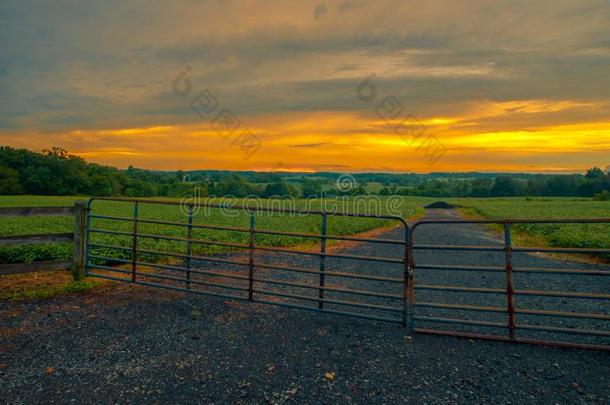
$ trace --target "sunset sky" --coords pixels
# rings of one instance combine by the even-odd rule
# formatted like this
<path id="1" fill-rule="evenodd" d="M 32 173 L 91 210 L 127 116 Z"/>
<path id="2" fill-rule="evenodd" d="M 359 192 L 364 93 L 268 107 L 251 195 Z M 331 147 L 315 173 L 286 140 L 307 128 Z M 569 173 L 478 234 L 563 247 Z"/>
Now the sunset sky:
<path id="1" fill-rule="evenodd" d="M 441 171 L 474 171 L 576 172 L 594 166 L 610 166 L 610 0 L 513 0 L 509 1 L 401 0 L 282 1 L 182 0 L 172 2 L 135 0 L 33 2 L 22 0 L 0 3 L 0 144 L 37 150 L 58 146 L 91 161 L 123 167 L 130 165 L 153 169 L 217 169 L 361 172 L 366 171 L 424 172 Z M 240 124 L 219 129 L 219 120 L 229 112 Z"/>

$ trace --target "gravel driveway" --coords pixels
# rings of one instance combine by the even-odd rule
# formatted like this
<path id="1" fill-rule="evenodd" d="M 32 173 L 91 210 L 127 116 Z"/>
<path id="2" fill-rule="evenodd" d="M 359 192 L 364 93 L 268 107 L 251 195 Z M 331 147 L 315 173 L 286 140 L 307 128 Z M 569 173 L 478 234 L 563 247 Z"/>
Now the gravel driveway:
<path id="1" fill-rule="evenodd" d="M 417 334 L 410 338 L 400 325 L 335 316 L 123 284 L 105 292 L 58 297 L 50 300 L 0 303 L 0 397 L 4 403 L 79 402 L 113 403 L 122 402 L 161 403 L 195 402 L 218 403 L 304 402 L 308 403 L 363 402 L 473 403 L 610 403 L 610 354 L 583 350 L 572 350 Z M 490 244 L 495 237 L 475 226 L 459 229 L 444 227 L 421 232 L 420 243 Z M 480 279 L 444 272 L 418 275 L 418 283 L 451 283 L 461 281 L 492 287 L 499 281 L 493 277 Z M 343 248 L 345 254 L 399 256 L 399 247 L 375 245 L 356 245 Z M 462 264 L 476 259 L 438 252 L 421 254 L 417 257 L 419 263 L 428 262 Z M 531 255 L 515 258 L 528 266 L 573 268 L 575 264 Z M 294 256 L 266 253 L 259 258 L 309 268 L 315 263 Z M 346 267 L 352 272 L 372 272 L 371 265 L 333 258 L 328 264 L 329 268 Z M 532 278 L 520 281 L 516 288 L 553 287 L 557 280 Z M 376 270 L 385 274 L 400 274 L 400 268 L 375 264 Z M 444 295 L 433 297 L 448 302 L 467 302 L 461 295 L 451 299 Z M 578 290 L 580 281 L 561 282 L 560 287 Z M 608 285 L 596 284 L 593 288 L 608 292 Z M 399 231 L 391 231 L 383 237 L 396 238 Z M 487 264 L 492 264 L 498 257 L 486 257 Z M 367 289 L 385 288 L 366 284 Z M 453 215 L 445 211 L 431 215 Z M 360 288 L 359 283 L 347 286 Z"/>

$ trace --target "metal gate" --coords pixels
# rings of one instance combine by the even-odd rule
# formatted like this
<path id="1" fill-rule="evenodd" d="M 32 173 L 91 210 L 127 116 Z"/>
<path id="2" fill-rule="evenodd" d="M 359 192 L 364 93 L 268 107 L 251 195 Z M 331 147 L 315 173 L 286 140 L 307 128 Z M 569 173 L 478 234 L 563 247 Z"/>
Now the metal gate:
<path id="1" fill-rule="evenodd" d="M 511 239 L 511 226 L 554 224 L 610 224 L 610 219 L 568 219 L 562 220 L 425 220 L 417 222 L 411 227 L 410 250 L 410 265 L 415 275 L 414 283 L 410 283 L 410 294 L 413 310 L 411 327 L 414 332 L 562 346 L 610 350 L 610 267 L 583 261 L 581 269 L 573 269 L 575 261 L 549 260 L 548 254 L 610 255 L 610 249 L 592 248 L 563 248 L 515 247 Z M 499 226 L 504 230 L 504 238 L 491 245 L 420 244 L 414 243 L 421 235 L 421 228 L 438 226 L 449 227 L 467 227 L 473 224 Z M 436 263 L 434 252 L 453 252 L 450 263 Z M 418 251 L 428 252 L 429 262 L 419 263 L 414 259 Z M 480 256 L 485 256 L 485 266 L 475 261 L 483 261 Z M 480 258 L 466 257 L 475 252 Z"/>
<path id="2" fill-rule="evenodd" d="M 139 199 L 92 198 L 88 202 L 86 258 L 86 271 L 89 276 L 206 295 L 397 323 L 407 325 L 408 243 L 409 229 L 404 219 L 394 216 L 357 214 L 281 208 L 188 203 Z M 401 239 L 385 239 L 328 234 L 329 222 L 342 217 L 356 217 L 390 221 L 402 227 Z M 395 257 L 340 254 L 330 251 L 332 241 L 354 242 L 377 245 L 390 245 L 397 248 Z M 311 222 L 315 216 L 318 232 L 307 233 L 275 230 L 258 226 L 257 222 L 267 222 L 287 228 L 294 217 L 305 218 Z M 283 238 L 314 241 L 302 249 L 275 247 L 283 242 Z M 384 263 L 384 269 L 374 267 L 374 263 Z M 291 263 L 297 256 L 299 264 Z"/>
<path id="3" fill-rule="evenodd" d="M 283 208 L 200 204 L 134 199 L 94 198 L 88 201 L 86 257 L 86 270 L 89 276 L 212 296 L 403 324 L 409 332 L 447 335 L 537 344 L 610 350 L 610 269 L 587 264 L 581 269 L 570 268 L 575 262 L 552 261 L 537 254 L 610 255 L 610 249 L 592 248 L 548 248 L 515 246 L 511 237 L 511 227 L 526 224 L 610 224 L 610 219 L 572 220 L 423 220 L 409 226 L 401 217 L 306 210 L 287 210 Z M 465 227 L 483 225 L 501 226 L 505 238 L 485 245 L 427 244 L 414 243 L 425 227 Z M 392 221 L 400 225 L 400 240 L 329 234 L 329 219 L 356 217 Z M 381 256 L 371 250 L 369 255 L 338 254 L 329 249 L 332 241 L 353 242 L 395 248 L 393 256 Z M 289 228 L 295 216 L 315 218 L 316 233 L 281 231 L 276 228 Z M 298 249 L 276 246 L 289 245 L 282 238 L 296 238 L 314 243 Z M 203 215 L 204 221 L 197 220 L 201 210 L 223 210 L 223 216 Z M 439 262 L 433 252 L 453 252 L 448 263 Z M 422 251 L 429 252 L 430 261 L 421 263 L 415 257 Z M 279 216 L 274 222 L 264 220 L 264 214 Z M 466 260 L 461 256 L 473 253 L 483 256 Z"/>

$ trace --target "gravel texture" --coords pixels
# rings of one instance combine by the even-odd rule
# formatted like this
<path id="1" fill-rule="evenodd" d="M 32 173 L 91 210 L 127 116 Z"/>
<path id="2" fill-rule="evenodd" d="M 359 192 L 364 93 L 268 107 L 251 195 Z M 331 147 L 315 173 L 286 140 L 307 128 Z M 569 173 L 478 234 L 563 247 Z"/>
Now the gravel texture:
<path id="1" fill-rule="evenodd" d="M 399 325 L 150 288 L 123 284 L 106 292 L 63 296 L 45 301 L 0 302 L 0 397 L 4 403 L 81 402 L 112 403 L 124 402 L 159 403 L 205 402 L 210 403 L 286 403 L 412 402 L 425 403 L 609 403 L 610 353 L 565 349 L 417 334 L 411 337 Z M 476 226 L 456 228 L 435 225 L 418 231 L 417 243 L 493 244 L 500 239 Z M 502 276 L 456 274 L 448 272 L 418 272 L 417 284 L 456 284 L 501 287 Z M 516 279 L 517 287 L 608 292 L 608 284 L 541 276 Z M 478 257 L 448 252 L 419 252 L 417 263 L 458 264 L 502 264 L 502 256 L 479 252 Z M 400 266 L 354 262 L 345 259 L 329 259 L 328 269 L 391 276 L 402 275 Z M 609 314 L 607 304 L 535 299 L 518 303 L 562 310 L 592 311 Z M 531 267 L 604 268 L 608 266 L 570 262 L 533 255 L 524 255 L 514 258 L 518 265 Z M 401 257 L 401 247 L 357 244 L 341 248 L 340 253 Z M 294 255 L 263 253 L 256 260 L 316 269 L 318 258 L 304 259 Z M 501 297 L 497 302 L 465 296 L 418 292 L 418 299 L 504 306 Z M 328 278 L 329 285 L 398 293 L 400 288 L 373 282 Z M 438 313 L 434 315 L 486 319 L 484 314 Z M 365 302 L 401 307 L 397 300 L 369 299 Z M 291 281 L 311 281 L 312 275 L 281 275 Z M 279 272 L 257 270 L 257 277 L 281 276 Z M 455 213 L 435 210 L 432 216 L 448 217 Z M 383 237 L 400 238 L 400 230 L 392 230 Z M 273 290 L 280 287 L 259 283 L 256 288 Z M 337 292 L 326 296 L 337 299 L 349 299 Z M 218 269 L 222 267 L 197 263 L 197 267 Z M 212 280 L 209 276 L 194 275 L 194 280 Z M 431 323 L 425 327 L 444 327 Z M 544 318 L 545 323 L 558 321 Z"/>

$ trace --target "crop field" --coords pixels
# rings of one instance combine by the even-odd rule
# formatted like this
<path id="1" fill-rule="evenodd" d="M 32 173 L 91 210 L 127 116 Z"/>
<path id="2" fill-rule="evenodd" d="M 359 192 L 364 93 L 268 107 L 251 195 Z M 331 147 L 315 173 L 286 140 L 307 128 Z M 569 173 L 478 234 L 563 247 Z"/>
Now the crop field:
<path id="1" fill-rule="evenodd" d="M 390 205 L 385 203 L 388 199 L 377 199 L 370 203 L 362 199 L 325 199 L 323 203 L 319 200 L 298 200 L 294 203 L 295 211 L 305 208 L 315 210 L 323 208 L 334 211 L 387 214 L 390 206 L 394 212 L 406 218 L 421 212 L 422 208 L 417 203 L 406 200 L 395 201 Z M 73 218 L 69 216 L 42 217 L 7 217 L 2 219 L 1 236 L 69 232 L 73 232 Z M 268 213 L 262 212 L 255 217 L 257 229 L 304 233 L 320 233 L 321 217 L 316 215 Z M 4 246 L 0 250 L 0 263 L 10 263 L 69 258 L 72 252 L 70 244 Z M 202 224 L 247 228 L 249 221 L 248 214 L 240 210 L 201 209 L 194 209 L 193 224 Z M 354 234 L 398 223 L 381 219 L 328 216 L 328 234 L 341 235 Z M 187 223 L 188 217 L 180 206 L 142 203 L 139 210 L 139 219 Z M 0 198 L 0 207 L 23 206 L 67 206 L 84 197 L 4 196 Z M 205 240 L 247 244 L 249 234 L 241 232 L 200 229 L 194 228 L 192 238 Z M 133 216 L 133 203 L 96 200 L 92 209 L 92 214 L 129 218 Z M 138 248 L 185 254 L 185 243 L 141 236 L 138 241 Z M 141 223 L 139 227 L 139 233 L 183 238 L 187 236 L 187 227 Z M 256 243 L 265 246 L 291 246 L 311 244 L 313 239 L 261 234 L 256 236 Z M 131 246 L 132 235 L 114 235 L 92 232 L 90 242 L 109 245 Z M 90 228 L 130 233 L 133 226 L 131 222 L 100 219 L 92 219 Z M 226 247 L 193 243 L 193 255 L 219 253 L 226 251 Z M 286 200 L 259 200 L 259 206 L 292 208 Z M 129 258 L 130 253 L 126 251 L 109 253 L 108 249 L 96 248 L 95 255 Z M 223 204 L 238 205 L 249 202 L 240 199 L 228 200 L 224 199 Z M 155 261 L 155 257 L 142 258 Z M 210 200 L 212 204 L 220 200 Z"/>
<path id="2" fill-rule="evenodd" d="M 486 218 L 610 218 L 610 202 L 578 198 L 470 198 L 445 200 L 460 206 L 467 215 L 474 215 Z M 559 247 L 573 247 L 610 248 L 610 225 L 515 225 L 514 229 L 517 237 L 516 241 Z M 73 220 L 71 216 L 41 217 L 3 217 L 0 236 L 69 232 L 73 232 Z M 71 256 L 71 244 L 3 246 L 0 250 L 0 263 L 27 262 L 67 258 Z M 288 215 L 259 213 L 256 218 L 256 228 L 292 232 L 316 233 L 320 232 L 321 218 L 316 215 Z M 364 199 L 326 199 L 323 203 L 319 200 L 296 200 L 296 209 L 308 208 L 314 210 L 324 208 L 335 211 L 388 213 L 387 198 L 382 198 L 380 203 L 363 203 Z M 390 225 L 391 221 L 375 219 L 329 216 L 328 233 L 338 235 L 355 234 Z M 237 227 L 248 227 L 248 218 L 244 212 L 236 210 L 202 209 L 195 210 L 193 223 Z M 24 196 L 0 196 L 0 207 L 33 206 L 67 206 L 86 197 Z M 187 217 L 178 206 L 168 206 L 153 204 L 141 204 L 139 218 L 187 223 Z M 249 235 L 245 233 L 200 229 L 195 229 L 192 236 L 197 239 L 245 244 Z M 439 199 L 419 197 L 406 197 L 391 206 L 407 219 L 423 212 L 423 206 Z M 94 204 L 92 213 L 130 218 L 133 214 L 133 204 L 127 203 L 99 201 Z M 265 246 L 289 246 L 313 244 L 313 239 L 261 234 L 256 236 L 256 243 Z M 138 240 L 139 248 L 184 253 L 185 243 L 143 237 Z M 142 223 L 139 228 L 141 233 L 180 237 L 186 237 L 187 229 L 183 227 Z M 92 233 L 91 240 L 95 243 L 130 246 L 132 236 Z M 132 224 L 127 222 L 100 220 L 92 220 L 91 227 L 131 233 Z M 226 252 L 226 247 L 200 244 L 193 244 L 194 255 Z M 280 200 L 259 200 L 263 206 L 290 208 L 288 202 Z M 236 199 L 222 202 L 238 205 L 248 201 Z M 110 252 L 99 249 L 94 253 L 104 255 Z M 208 200 L 215 204 L 220 200 Z M 127 257 L 128 251 L 120 255 Z M 116 251 L 111 255 L 117 257 Z"/>
<path id="3" fill-rule="evenodd" d="M 463 207 L 466 213 L 492 219 L 520 218 L 524 219 L 543 218 L 610 218 L 610 201 L 594 201 L 590 199 L 576 198 L 493 198 L 489 199 L 456 199 L 450 201 Z M 539 243 L 555 247 L 600 248 L 610 248 L 610 225 L 602 224 L 521 224 L 512 226 L 522 241 L 524 236 L 528 237 L 530 242 L 532 238 Z"/>

